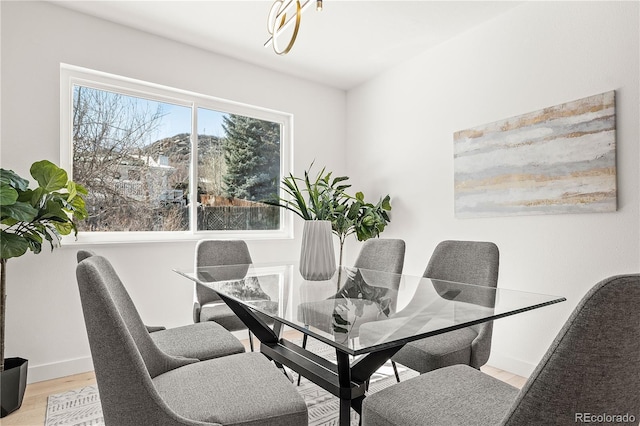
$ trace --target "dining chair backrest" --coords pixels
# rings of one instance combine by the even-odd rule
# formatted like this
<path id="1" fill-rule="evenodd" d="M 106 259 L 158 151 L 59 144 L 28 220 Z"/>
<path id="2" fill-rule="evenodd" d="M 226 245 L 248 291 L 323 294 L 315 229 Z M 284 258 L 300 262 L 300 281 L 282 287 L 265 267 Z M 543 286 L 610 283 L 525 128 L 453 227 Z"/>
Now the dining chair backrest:
<path id="1" fill-rule="evenodd" d="M 78 263 L 76 273 L 84 317 L 103 411 L 107 424 L 131 425 L 131 413 L 136 413 L 137 419 L 145 419 L 146 424 L 180 424 L 155 389 L 151 378 L 175 368 L 198 361 L 189 359 L 172 357 L 160 351 L 151 339 L 142 322 L 134 305 L 111 264 L 102 256 L 92 256 Z"/>
<path id="2" fill-rule="evenodd" d="M 77 262 L 79 263 L 85 259 L 89 257 L 97 255 L 96 254 L 96 253 L 90 250 L 89 250 L 82 249 L 77 251 Z"/>
<path id="3" fill-rule="evenodd" d="M 398 274 L 402 273 L 405 255 L 405 242 L 400 239 L 390 239 L 372 238 L 364 242 L 362 247 L 354 264 L 355 268 L 360 268 L 381 271 Z"/>
<path id="4" fill-rule="evenodd" d="M 382 314 L 387 316 L 394 312 L 397 304 L 397 292 L 400 282 L 404 262 L 405 242 L 399 239 L 388 239 L 372 238 L 365 241 L 352 268 L 347 268 L 347 273 L 340 278 L 340 288 L 335 293 L 324 300 L 315 300 L 302 303 L 298 306 L 298 320 L 303 322 L 307 325 L 329 333 L 333 332 L 336 312 L 336 305 L 345 302 L 349 304 L 351 299 L 362 299 L 363 285 L 374 287 L 371 294 L 377 294 L 376 303 L 366 303 L 359 315 L 359 321 L 353 323 L 349 333 L 353 337 L 357 336 L 360 324 L 376 319 Z M 306 347 L 307 335 L 303 339 L 303 347 Z"/>
<path id="5" fill-rule="evenodd" d="M 423 276 L 436 280 L 443 280 L 483 286 L 497 288 L 499 265 L 499 250 L 496 244 L 491 242 L 446 240 L 439 243 L 432 254 Z M 490 355 L 493 321 L 471 326 L 479 334 L 472 343 L 470 365 L 478 368 L 486 363 Z M 455 301 L 492 306 L 493 299 L 479 303 L 478 294 L 473 292 L 462 292 Z M 433 284 L 437 287 L 437 281 Z"/>
<path id="6" fill-rule="evenodd" d="M 195 267 L 210 266 L 239 265 L 247 265 L 252 263 L 252 259 L 246 242 L 242 240 L 201 240 L 196 244 L 195 255 Z M 200 305 L 221 300 L 215 292 L 205 286 L 196 284 L 196 297 L 197 301 Z M 243 278 L 241 276 L 236 278 Z"/>
<path id="7" fill-rule="evenodd" d="M 354 267 L 360 269 L 360 273 L 366 282 L 377 287 L 385 287 L 391 289 L 397 290 L 401 281 L 401 274 L 403 269 L 405 253 L 405 242 L 400 239 L 389 239 L 373 238 L 365 241 L 354 263 Z"/>
<path id="8" fill-rule="evenodd" d="M 78 285 L 86 287 L 104 288 L 106 292 L 100 296 L 103 300 L 99 302 L 113 308 L 113 313 L 119 314 L 137 346 L 151 377 L 164 373 L 168 369 L 177 367 L 185 364 L 184 359 L 173 357 L 160 350 L 150 336 L 129 294 L 117 274 L 108 260 L 101 256 L 93 256 L 80 262 L 77 268 Z M 106 300 L 107 295 L 111 300 Z"/>
<path id="9" fill-rule="evenodd" d="M 459 241 L 447 240 L 439 243 L 432 254 L 424 273 L 424 277 L 491 287 L 497 287 L 499 265 L 499 251 L 497 246 L 491 242 L 469 241 Z"/>
<path id="10" fill-rule="evenodd" d="M 580 423 L 590 413 L 596 415 L 640 416 L 640 308 L 640 274 L 612 276 L 600 282 L 587 293 L 575 309 L 522 389 L 502 423 L 509 426 L 528 424 L 567 424 Z M 628 420 L 618 421 L 613 422 L 628 424 Z"/>
<path id="11" fill-rule="evenodd" d="M 231 265 L 250 264 L 252 260 L 248 247 L 245 241 L 241 240 L 199 240 L 196 246 L 196 253 L 195 258 L 196 266 L 214 266 Z"/>

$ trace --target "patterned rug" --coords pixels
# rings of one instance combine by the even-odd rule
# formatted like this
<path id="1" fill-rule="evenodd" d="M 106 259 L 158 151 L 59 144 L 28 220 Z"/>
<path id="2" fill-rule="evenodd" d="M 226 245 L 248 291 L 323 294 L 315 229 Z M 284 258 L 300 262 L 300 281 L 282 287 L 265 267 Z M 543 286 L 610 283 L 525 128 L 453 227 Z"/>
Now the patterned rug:
<path id="1" fill-rule="evenodd" d="M 48 397 L 45 426 L 104 426 L 97 385 L 93 385 L 57 394 L 53 394 Z M 309 416 L 309 426 L 332 426 L 338 424 L 339 399 L 303 377 L 300 386 L 296 387 L 308 406 Z M 396 383 L 390 364 L 384 366 L 372 376 L 368 393 L 373 393 Z M 310 338 L 307 348 L 316 353 L 326 358 L 335 360 L 335 353 L 334 349 Z M 415 371 L 398 366 L 402 381 L 418 375 Z M 351 409 L 351 426 L 357 426 L 359 421 L 359 415 Z M 294 377 L 297 382 L 297 373 L 289 373 Z"/>

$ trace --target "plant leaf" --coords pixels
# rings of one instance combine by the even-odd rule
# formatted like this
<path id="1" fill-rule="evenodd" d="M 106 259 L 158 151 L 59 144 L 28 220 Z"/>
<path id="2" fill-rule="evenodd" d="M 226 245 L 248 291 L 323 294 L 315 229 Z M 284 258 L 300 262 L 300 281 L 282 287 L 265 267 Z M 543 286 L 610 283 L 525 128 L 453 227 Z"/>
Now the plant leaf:
<path id="1" fill-rule="evenodd" d="M 6 218 L 2 218 L 2 220 L 0 220 L 0 223 L 7 226 L 8 227 L 12 226 L 17 223 L 20 222 L 13 218 L 8 217 Z"/>
<path id="2" fill-rule="evenodd" d="M 53 224 L 56 229 L 60 235 L 69 235 L 74 229 L 73 224 L 70 222 L 54 222 Z"/>
<path id="3" fill-rule="evenodd" d="M 28 203 L 18 201 L 12 205 L 7 206 L 3 206 L 0 214 L 3 220 L 7 218 L 12 218 L 18 221 L 31 222 L 38 214 L 38 210 L 32 206 Z"/>
<path id="4" fill-rule="evenodd" d="M 44 190 L 48 192 L 59 190 L 66 187 L 68 179 L 66 171 L 60 168 L 48 160 L 44 160 L 33 163 L 29 171 L 33 177 Z"/>
<path id="5" fill-rule="evenodd" d="M 14 204 L 18 198 L 18 191 L 9 185 L 2 183 L 0 186 L 0 206 L 6 206 Z"/>
<path id="6" fill-rule="evenodd" d="M 75 197 L 76 197 L 77 193 L 76 184 L 72 181 L 68 181 L 66 185 L 66 188 L 68 192 L 68 195 L 67 200 L 70 201 Z"/>
<path id="7" fill-rule="evenodd" d="M 331 185 L 333 188 L 337 183 L 348 180 L 350 178 L 347 176 L 340 176 L 335 178 L 334 178 Z M 350 186 L 349 184 L 348 186 Z"/>
<path id="8" fill-rule="evenodd" d="M 18 235 L 10 233 L 5 232 L 2 230 L 0 230 L 0 258 L 5 259 L 22 256 L 29 248 L 29 244 L 28 240 Z"/>
<path id="9" fill-rule="evenodd" d="M 73 213 L 73 217 L 80 220 L 87 218 L 88 214 L 86 210 L 86 205 L 85 201 L 82 197 L 76 196 L 70 201 L 69 205 Z"/>
<path id="10" fill-rule="evenodd" d="M 23 178 L 18 175 L 12 170 L 7 170 L 0 168 L 0 183 L 3 184 L 8 185 L 18 190 L 24 191 L 28 189 L 29 181 Z"/>
<path id="11" fill-rule="evenodd" d="M 25 193 L 25 199 L 20 201 L 30 201 L 31 205 L 37 208 L 45 204 L 46 194 L 44 188 L 39 187 L 34 190 L 29 190 Z M 29 198 L 26 198 L 26 194 L 30 194 Z"/>
<path id="12" fill-rule="evenodd" d="M 390 197 L 388 194 L 382 201 L 382 208 L 385 210 L 391 210 Z"/>
<path id="13" fill-rule="evenodd" d="M 48 219 L 59 222 L 69 222 L 69 217 L 63 209 L 61 202 L 58 200 L 49 200 L 46 204 L 45 208 L 40 210 L 40 219 Z"/>
<path id="14" fill-rule="evenodd" d="M 28 232 L 23 235 L 23 236 L 28 243 L 29 245 L 29 249 L 36 254 L 40 253 L 41 251 L 43 238 L 36 232 Z"/>
<path id="15" fill-rule="evenodd" d="M 87 195 L 88 194 L 88 190 L 83 186 L 77 183 L 75 183 L 76 191 L 81 194 L 83 195 Z"/>
<path id="16" fill-rule="evenodd" d="M 77 227 L 73 219 L 84 219 L 88 216 L 83 195 L 87 195 L 87 189 L 69 180 L 66 171 L 46 160 L 33 163 L 30 170 L 31 174 L 40 185 L 34 190 L 28 188 L 29 182 L 11 171 L 0 169 L 0 198 L 2 205 L 0 212 L 1 233 L 0 246 L 3 259 L 22 256 L 28 249 L 40 254 L 44 240 L 48 241 L 52 249 L 59 245 L 61 236 L 74 232 L 77 236 Z"/>

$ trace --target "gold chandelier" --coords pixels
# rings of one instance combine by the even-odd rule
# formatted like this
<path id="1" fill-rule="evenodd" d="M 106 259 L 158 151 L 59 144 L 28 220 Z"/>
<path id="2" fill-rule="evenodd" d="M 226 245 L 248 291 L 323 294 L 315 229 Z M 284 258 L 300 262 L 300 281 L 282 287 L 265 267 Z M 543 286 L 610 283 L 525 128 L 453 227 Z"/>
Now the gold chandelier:
<path id="1" fill-rule="evenodd" d="M 271 37 L 263 44 L 266 48 L 270 43 L 277 55 L 285 55 L 290 51 L 294 44 L 299 30 L 302 14 L 311 4 L 316 3 L 316 11 L 322 11 L 323 7 L 323 0 L 306 0 L 302 5 L 300 0 L 275 0 L 270 10 L 267 22 L 267 29 Z M 281 48 L 278 42 L 278 36 L 291 26 L 295 24 L 286 47 Z M 287 13 L 293 8 L 294 14 L 287 19 Z"/>

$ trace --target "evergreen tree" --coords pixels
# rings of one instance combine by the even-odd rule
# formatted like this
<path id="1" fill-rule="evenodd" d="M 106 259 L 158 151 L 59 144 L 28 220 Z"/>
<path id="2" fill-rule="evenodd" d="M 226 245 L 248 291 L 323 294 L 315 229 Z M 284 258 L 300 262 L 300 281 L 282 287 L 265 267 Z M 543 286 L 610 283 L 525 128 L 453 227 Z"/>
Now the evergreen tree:
<path id="1" fill-rule="evenodd" d="M 231 197 L 257 201 L 267 199 L 277 192 L 280 169 L 280 125 L 276 123 L 238 115 L 226 115 L 222 124 L 226 134 L 224 138 L 224 157 L 226 165 L 226 173 L 223 178 L 224 188 L 227 195 Z"/>

